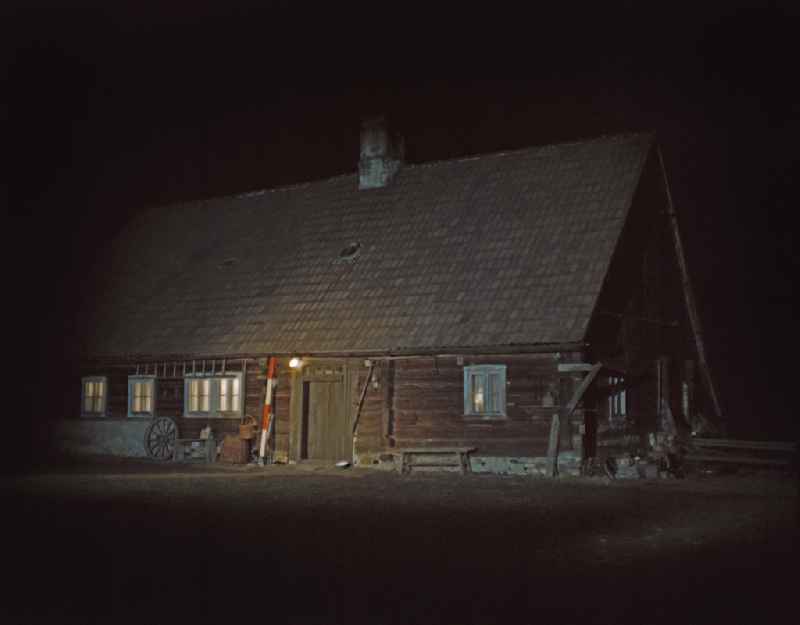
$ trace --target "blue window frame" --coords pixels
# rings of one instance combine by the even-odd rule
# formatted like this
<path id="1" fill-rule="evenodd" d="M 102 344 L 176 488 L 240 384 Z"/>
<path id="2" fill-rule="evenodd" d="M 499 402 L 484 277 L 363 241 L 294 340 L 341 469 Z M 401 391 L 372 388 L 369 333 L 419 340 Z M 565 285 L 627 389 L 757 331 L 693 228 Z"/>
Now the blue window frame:
<path id="1" fill-rule="evenodd" d="M 473 365 L 464 367 L 464 414 L 468 416 L 499 417 L 506 416 L 506 365 Z"/>
<path id="2" fill-rule="evenodd" d="M 239 417 L 243 414 L 244 400 L 244 380 L 241 372 L 232 372 L 221 375 L 187 375 L 184 381 L 184 415 L 188 417 L 194 416 L 201 417 Z"/>
<path id="3" fill-rule="evenodd" d="M 128 376 L 128 417 L 151 417 L 155 415 L 156 403 L 156 386 L 157 384 L 155 376 L 145 375 Z"/>
<path id="4" fill-rule="evenodd" d="M 106 413 L 108 384 L 108 379 L 104 376 L 90 376 L 82 378 L 81 416 L 86 417 L 105 417 Z"/>

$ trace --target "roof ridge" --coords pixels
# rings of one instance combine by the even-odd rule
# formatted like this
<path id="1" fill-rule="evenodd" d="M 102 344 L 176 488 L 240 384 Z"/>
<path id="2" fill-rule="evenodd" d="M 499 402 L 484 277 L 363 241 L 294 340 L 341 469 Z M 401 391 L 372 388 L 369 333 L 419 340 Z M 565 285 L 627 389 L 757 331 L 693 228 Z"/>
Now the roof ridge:
<path id="1" fill-rule="evenodd" d="M 655 137 L 655 131 L 632 131 L 613 133 L 608 133 L 587 138 L 553 143 L 548 143 L 492 152 L 486 152 L 468 156 L 441 159 L 416 163 L 404 163 L 401 170 L 412 169 L 418 169 L 446 164 L 472 161 L 520 154 L 526 152 L 554 147 L 607 142 L 614 140 L 630 139 L 636 137 Z M 273 187 L 267 187 L 244 192 L 220 195 L 203 198 L 183 200 L 168 204 L 152 206 L 160 209 L 179 206 L 205 204 L 226 199 L 241 199 L 260 196 L 268 193 L 290 191 L 310 186 L 331 183 L 343 179 L 357 176 L 357 172 L 349 172 L 328 177 Z"/>
<path id="2" fill-rule="evenodd" d="M 485 152 L 469 156 L 457 157 L 404 165 L 404 168 L 424 167 L 441 164 L 479 160 L 508 155 L 518 155 L 522 153 L 541 149 L 577 145 L 585 145 L 594 143 L 609 142 L 613 140 L 630 139 L 636 137 L 655 137 L 655 131 L 627 131 L 629 132 L 611 133 L 594 136 L 590 138 L 535 145 L 492 152 Z"/>

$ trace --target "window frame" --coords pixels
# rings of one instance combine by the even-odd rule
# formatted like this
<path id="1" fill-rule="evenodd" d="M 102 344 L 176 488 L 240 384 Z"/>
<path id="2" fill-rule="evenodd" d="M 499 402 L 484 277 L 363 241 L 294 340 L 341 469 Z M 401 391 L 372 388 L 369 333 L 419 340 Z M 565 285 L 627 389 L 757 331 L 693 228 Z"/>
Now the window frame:
<path id="1" fill-rule="evenodd" d="M 481 419 L 502 419 L 507 417 L 507 366 L 503 364 L 484 364 L 480 365 L 465 365 L 463 369 L 463 382 L 464 400 L 463 409 L 465 417 Z M 473 376 L 480 376 L 484 378 L 484 389 L 489 387 L 489 377 L 492 373 L 499 376 L 498 389 L 498 409 L 491 411 L 473 411 Z"/>
<path id="2" fill-rule="evenodd" d="M 244 403 L 245 399 L 244 378 L 242 372 L 227 372 L 223 374 L 211 374 L 205 373 L 191 374 L 187 373 L 184 379 L 184 387 L 183 416 L 189 418 L 241 418 L 244 414 Z M 238 410 L 220 410 L 221 386 L 220 381 L 229 379 L 237 379 L 239 384 L 238 400 Z M 192 381 L 209 380 L 208 411 L 190 410 L 191 397 L 190 393 Z"/>
<path id="3" fill-rule="evenodd" d="M 81 379 L 81 409 L 80 413 L 82 418 L 103 418 L 107 416 L 108 396 L 108 376 L 93 375 L 95 376 L 83 376 Z M 102 383 L 101 408 L 97 411 L 86 410 L 87 384 L 91 383 Z"/>
<path id="4" fill-rule="evenodd" d="M 157 377 L 154 375 L 130 375 L 128 378 L 128 390 L 127 413 L 127 417 L 132 418 L 151 418 L 156 415 L 157 389 Z M 151 408 L 147 411 L 134 411 L 134 391 L 136 383 L 148 383 L 151 387 L 150 397 L 151 399 Z"/>
<path id="5" fill-rule="evenodd" d="M 628 414 L 628 405 L 627 388 L 625 388 L 625 377 L 621 375 L 617 374 L 608 376 L 607 380 L 608 386 L 612 389 L 617 387 L 616 391 L 610 391 L 607 398 L 607 404 L 608 420 L 610 425 L 621 424 L 626 421 Z"/>

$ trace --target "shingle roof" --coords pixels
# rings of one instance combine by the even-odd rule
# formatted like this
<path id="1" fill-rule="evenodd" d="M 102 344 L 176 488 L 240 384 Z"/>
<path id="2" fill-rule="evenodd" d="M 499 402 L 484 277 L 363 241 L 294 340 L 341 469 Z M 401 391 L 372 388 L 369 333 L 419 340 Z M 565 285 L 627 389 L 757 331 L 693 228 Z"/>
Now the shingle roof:
<path id="1" fill-rule="evenodd" d="M 292 187 L 152 209 L 138 215 L 113 245 L 87 351 L 94 356 L 185 354 L 300 353 L 415 350 L 557 343 L 583 339 L 651 143 L 651 135 L 633 134 L 404 167 L 387 188 L 359 191 L 355 174 Z M 338 262 L 340 251 L 354 241 L 361 245 L 353 261 Z"/>

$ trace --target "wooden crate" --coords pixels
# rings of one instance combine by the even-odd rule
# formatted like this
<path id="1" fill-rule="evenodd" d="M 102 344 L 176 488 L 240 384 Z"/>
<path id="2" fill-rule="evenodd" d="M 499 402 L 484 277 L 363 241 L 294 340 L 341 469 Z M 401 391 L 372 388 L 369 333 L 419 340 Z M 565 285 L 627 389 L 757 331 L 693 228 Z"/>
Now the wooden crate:
<path id="1" fill-rule="evenodd" d="M 250 445 L 250 441 L 241 439 L 235 435 L 227 435 L 223 441 L 219 460 L 224 463 L 241 464 L 245 464 L 249 461 Z"/>

